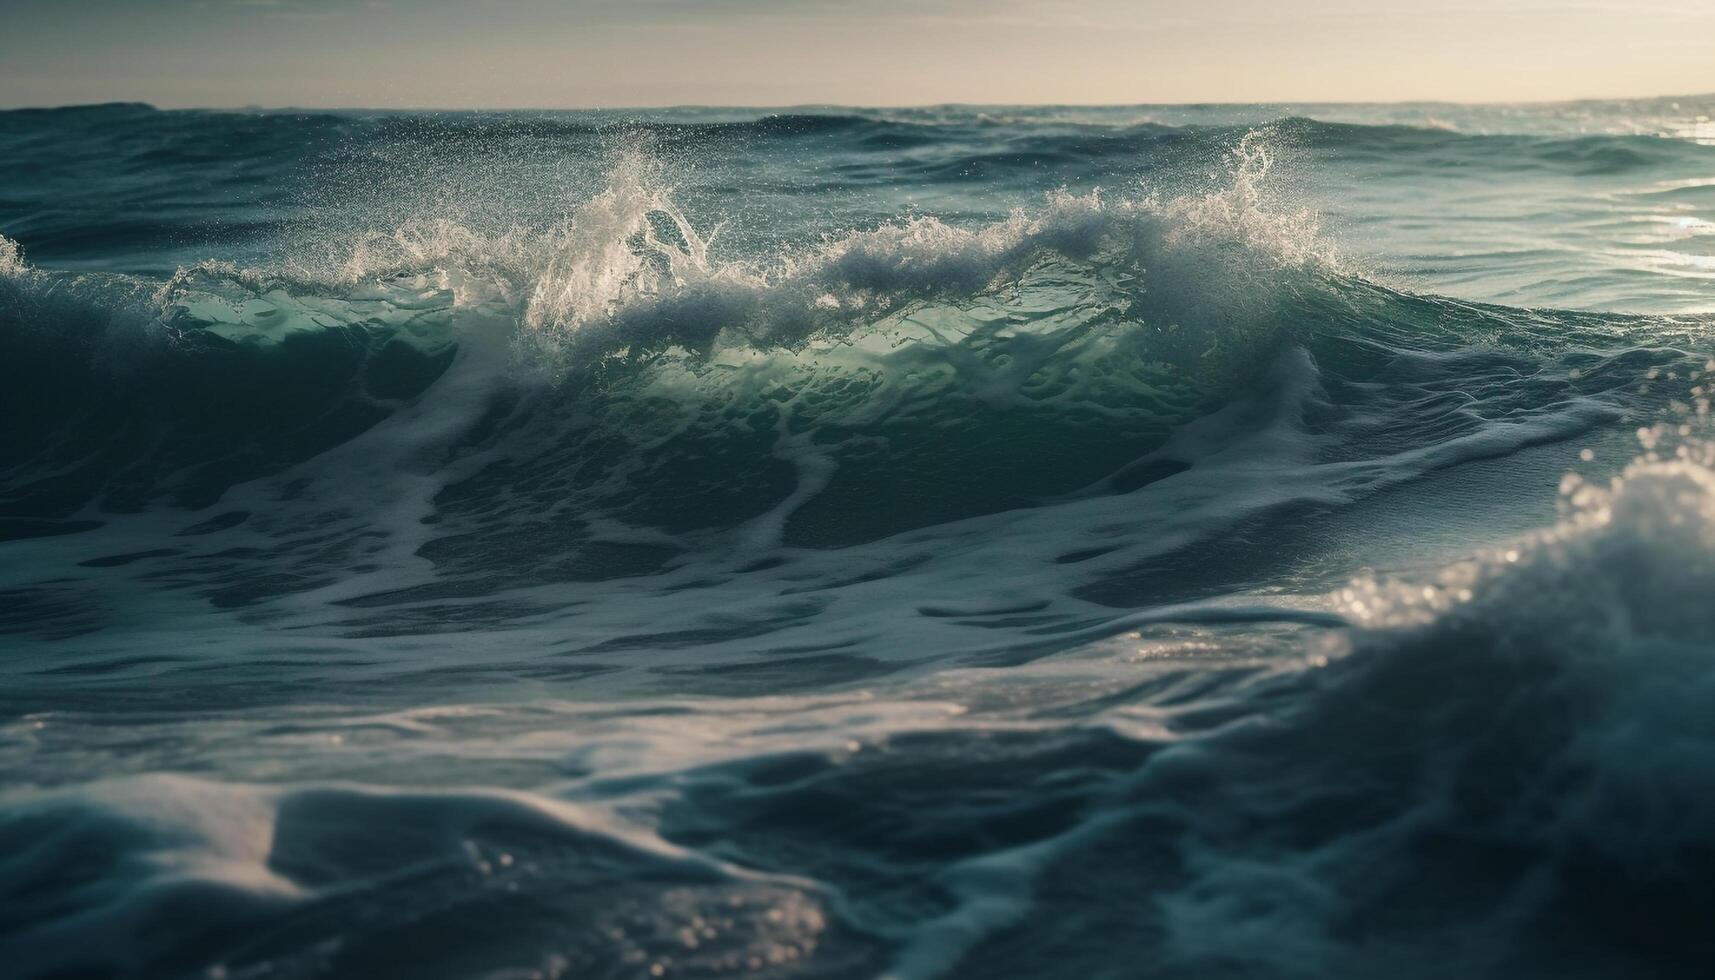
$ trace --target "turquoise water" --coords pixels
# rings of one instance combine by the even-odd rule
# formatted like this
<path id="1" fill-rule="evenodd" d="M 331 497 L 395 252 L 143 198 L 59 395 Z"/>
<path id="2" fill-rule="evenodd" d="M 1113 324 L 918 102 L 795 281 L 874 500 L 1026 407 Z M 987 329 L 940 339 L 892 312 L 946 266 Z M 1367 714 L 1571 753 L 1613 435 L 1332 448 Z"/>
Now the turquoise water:
<path id="1" fill-rule="evenodd" d="M 1715 877 L 1714 456 L 1704 439 L 1715 342 L 1715 97 L 1529 106 L 981 107 L 548 113 L 166 112 L 130 105 L 0 113 L 0 858 L 0 958 L 20 977 L 1034 976 L 1080 977 L 1702 977 L 1715 956 L 1704 900 Z"/>

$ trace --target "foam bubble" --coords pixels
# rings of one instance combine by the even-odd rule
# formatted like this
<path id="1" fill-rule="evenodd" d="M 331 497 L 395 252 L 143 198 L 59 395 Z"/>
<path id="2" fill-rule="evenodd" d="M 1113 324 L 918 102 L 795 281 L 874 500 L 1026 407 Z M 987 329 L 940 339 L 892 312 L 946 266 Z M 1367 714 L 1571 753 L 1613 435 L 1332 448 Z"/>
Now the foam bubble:
<path id="1" fill-rule="evenodd" d="M 23 259 L 21 248 L 17 242 L 0 235 L 0 276 L 9 277 L 14 277 L 25 271 L 27 267 Z"/>

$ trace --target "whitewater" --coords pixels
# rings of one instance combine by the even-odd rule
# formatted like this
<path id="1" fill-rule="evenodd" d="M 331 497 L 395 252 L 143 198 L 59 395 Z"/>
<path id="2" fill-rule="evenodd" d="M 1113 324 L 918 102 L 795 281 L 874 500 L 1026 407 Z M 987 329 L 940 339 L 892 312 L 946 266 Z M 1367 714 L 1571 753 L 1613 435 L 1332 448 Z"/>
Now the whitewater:
<path id="1" fill-rule="evenodd" d="M 1715 500 L 1715 97 L 1535 105 L 1003 107 L 466 113 L 160 111 L 134 104 L 0 112 L 0 898 L 0 973 L 24 978 L 525 977 L 1707 977 L 1715 951 L 1705 900 L 1715 877 Z"/>

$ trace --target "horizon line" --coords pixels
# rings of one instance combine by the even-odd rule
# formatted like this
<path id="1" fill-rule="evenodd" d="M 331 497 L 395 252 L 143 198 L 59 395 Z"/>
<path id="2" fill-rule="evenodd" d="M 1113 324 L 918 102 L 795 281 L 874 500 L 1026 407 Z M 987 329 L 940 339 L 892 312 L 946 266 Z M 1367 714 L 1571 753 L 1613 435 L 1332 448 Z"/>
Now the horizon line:
<path id="1" fill-rule="evenodd" d="M 1610 102 L 1715 99 L 1714 90 L 1706 92 L 1670 93 L 1642 96 L 1591 96 L 1560 99 L 1489 100 L 1409 99 L 1364 100 L 1350 99 L 1223 100 L 1176 102 L 978 102 L 862 103 L 818 102 L 768 104 L 691 102 L 600 106 L 594 105 L 526 106 L 462 106 L 267 105 L 263 104 L 160 106 L 146 100 L 117 99 L 47 105 L 0 106 L 0 112 L 43 112 L 123 106 L 136 106 L 159 112 L 408 112 L 431 113 L 480 112 L 624 112 L 719 109 L 761 111 L 823 109 L 1056 108 L 1079 109 L 1127 108 L 1167 108 L 1329 106 L 1542 106 Z"/>

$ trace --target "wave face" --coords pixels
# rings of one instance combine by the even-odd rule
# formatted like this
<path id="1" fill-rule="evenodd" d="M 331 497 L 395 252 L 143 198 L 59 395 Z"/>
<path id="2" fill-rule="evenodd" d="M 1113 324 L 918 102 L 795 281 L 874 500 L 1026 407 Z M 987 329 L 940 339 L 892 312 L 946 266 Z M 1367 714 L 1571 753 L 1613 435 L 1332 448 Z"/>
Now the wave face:
<path id="1" fill-rule="evenodd" d="M 163 112 L 131 105 L 0 113 L 0 161 L 16 176 L 0 205 L 0 773 L 0 960 L 21 977 L 715 976 L 1702 977 L 1715 956 L 1700 899 L 1714 883 L 1715 450 L 1711 450 L 1715 100 L 1542 106 L 1079 107 L 487 114 Z"/>

